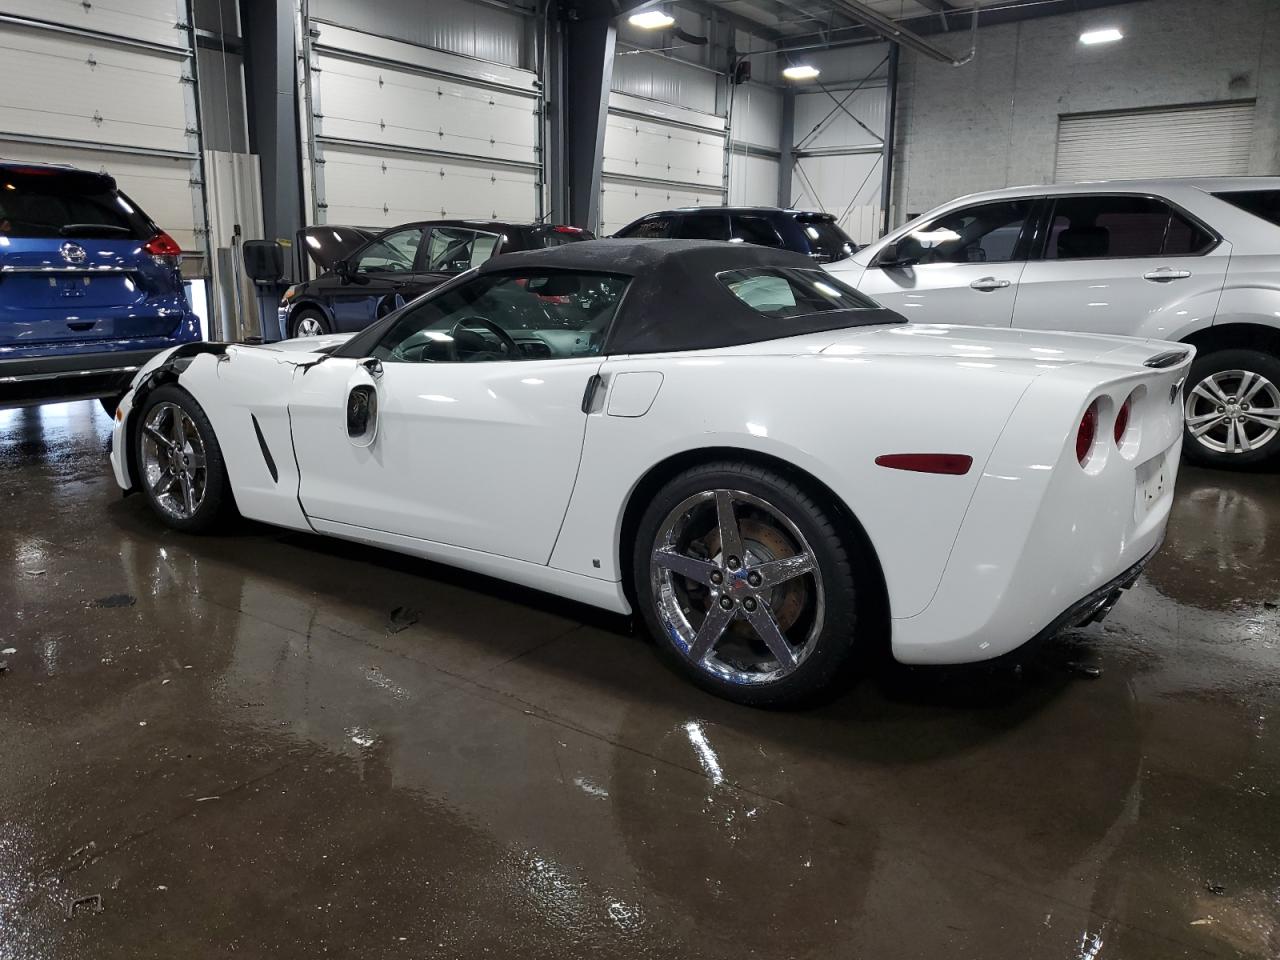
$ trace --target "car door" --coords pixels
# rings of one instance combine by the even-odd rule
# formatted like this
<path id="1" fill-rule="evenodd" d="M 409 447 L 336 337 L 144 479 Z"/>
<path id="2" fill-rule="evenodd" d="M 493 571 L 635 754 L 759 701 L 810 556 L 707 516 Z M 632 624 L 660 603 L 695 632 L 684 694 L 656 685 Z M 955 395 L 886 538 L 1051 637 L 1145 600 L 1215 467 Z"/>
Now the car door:
<path id="1" fill-rule="evenodd" d="M 376 318 L 379 305 L 386 302 L 413 280 L 424 230 L 419 225 L 391 230 L 381 235 L 362 248 L 348 262 L 349 282 L 340 277 L 333 277 L 334 282 L 327 285 L 326 295 L 338 331 L 353 331 L 363 329 Z"/>
<path id="2" fill-rule="evenodd" d="M 1015 301 L 1032 229 L 1035 198 L 1028 197 L 984 202 L 956 209 L 915 226 L 896 241 L 897 260 L 885 256 L 893 247 L 885 248 L 869 265 L 857 287 L 888 308 L 902 313 L 909 321 L 1007 327 L 1012 322 Z"/>
<path id="3" fill-rule="evenodd" d="M 1197 318 L 1213 318 L 1230 258 L 1230 246 L 1188 215 L 1157 197 L 1116 194 L 1098 194 L 1052 197 L 1041 241 L 1024 271 L 1019 287 L 1014 324 L 1019 327 L 1148 336 L 1171 336 Z"/>
<path id="4" fill-rule="evenodd" d="M 300 473 L 299 502 L 318 528 L 340 533 L 353 528 L 379 533 L 387 543 L 406 537 L 546 564 L 572 491 L 585 431 L 584 397 L 600 367 L 603 337 L 628 281 L 620 276 L 524 273 L 480 275 L 428 297 L 351 342 L 352 356 L 332 356 L 296 378 L 290 408 L 294 447 Z"/>

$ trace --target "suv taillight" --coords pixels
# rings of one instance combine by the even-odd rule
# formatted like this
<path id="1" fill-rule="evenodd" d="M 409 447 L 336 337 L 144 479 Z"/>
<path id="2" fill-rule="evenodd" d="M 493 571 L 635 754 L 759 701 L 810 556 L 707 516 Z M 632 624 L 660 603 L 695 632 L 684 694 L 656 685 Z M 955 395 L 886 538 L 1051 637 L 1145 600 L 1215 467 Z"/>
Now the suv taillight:
<path id="1" fill-rule="evenodd" d="M 1087 464 L 1096 439 L 1099 416 L 1099 402 L 1095 399 L 1086 410 L 1082 418 L 1077 432 L 1076 443 L 1076 453 L 1078 461 L 1082 467 Z"/>
<path id="2" fill-rule="evenodd" d="M 181 255 L 181 249 L 174 239 L 165 232 L 161 231 L 143 244 L 143 250 L 152 256 L 158 265 L 177 269 L 179 265 L 179 259 Z"/>

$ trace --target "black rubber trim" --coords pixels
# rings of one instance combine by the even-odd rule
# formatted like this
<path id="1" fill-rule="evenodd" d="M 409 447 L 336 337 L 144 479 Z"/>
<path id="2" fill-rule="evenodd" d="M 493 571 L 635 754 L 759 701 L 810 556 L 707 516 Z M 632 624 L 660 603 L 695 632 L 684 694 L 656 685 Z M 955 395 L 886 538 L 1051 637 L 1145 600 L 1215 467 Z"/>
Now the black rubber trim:
<path id="1" fill-rule="evenodd" d="M 1181 350 L 1172 350 L 1159 353 L 1147 359 L 1143 365 L 1148 368 L 1161 369 L 1175 366 L 1184 360 L 1189 356 L 1190 351 L 1183 349 Z"/>
<path id="2" fill-rule="evenodd" d="M 272 456 L 264 436 L 261 430 L 259 422 L 254 414 L 251 414 L 251 419 L 256 436 L 265 462 L 268 470 L 272 478 L 273 482 L 279 483 L 279 475 L 277 466 Z"/>

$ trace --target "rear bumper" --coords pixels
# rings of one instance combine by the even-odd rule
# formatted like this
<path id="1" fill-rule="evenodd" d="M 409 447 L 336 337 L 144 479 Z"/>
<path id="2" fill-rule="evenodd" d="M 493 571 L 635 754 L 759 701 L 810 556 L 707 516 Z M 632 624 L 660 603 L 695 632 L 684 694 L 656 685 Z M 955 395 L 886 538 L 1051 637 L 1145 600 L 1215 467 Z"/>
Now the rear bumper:
<path id="1" fill-rule="evenodd" d="M 112 396 L 123 392 L 138 369 L 164 348 L 151 349 L 0 359 L 0 408 Z"/>

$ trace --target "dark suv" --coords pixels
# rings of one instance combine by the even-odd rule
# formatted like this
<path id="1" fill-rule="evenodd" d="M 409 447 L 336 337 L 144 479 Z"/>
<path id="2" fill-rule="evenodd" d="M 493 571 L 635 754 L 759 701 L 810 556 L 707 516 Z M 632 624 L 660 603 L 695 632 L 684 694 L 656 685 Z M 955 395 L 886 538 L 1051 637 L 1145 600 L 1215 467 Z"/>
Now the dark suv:
<path id="1" fill-rule="evenodd" d="M 832 263 L 851 256 L 858 247 L 839 226 L 832 214 L 766 207 L 692 207 L 649 214 L 622 228 L 614 236 L 628 238 L 667 238 L 717 240 L 743 242 L 795 251 L 809 256 L 819 263 Z"/>
<path id="2" fill-rule="evenodd" d="M 359 331 L 397 307 L 497 255 L 593 239 L 593 234 L 573 226 L 461 220 L 439 220 L 404 224 L 362 241 L 355 228 L 320 226 L 305 229 L 303 239 L 310 258 L 326 271 L 318 278 L 290 286 L 284 293 L 278 313 L 282 338 Z"/>
<path id="3" fill-rule="evenodd" d="M 163 348 L 200 338 L 199 323 L 188 304 L 179 270 L 181 249 L 108 176 L 67 167 L 0 161 L 0 408 L 99 397 L 109 409 L 139 367 Z"/>

